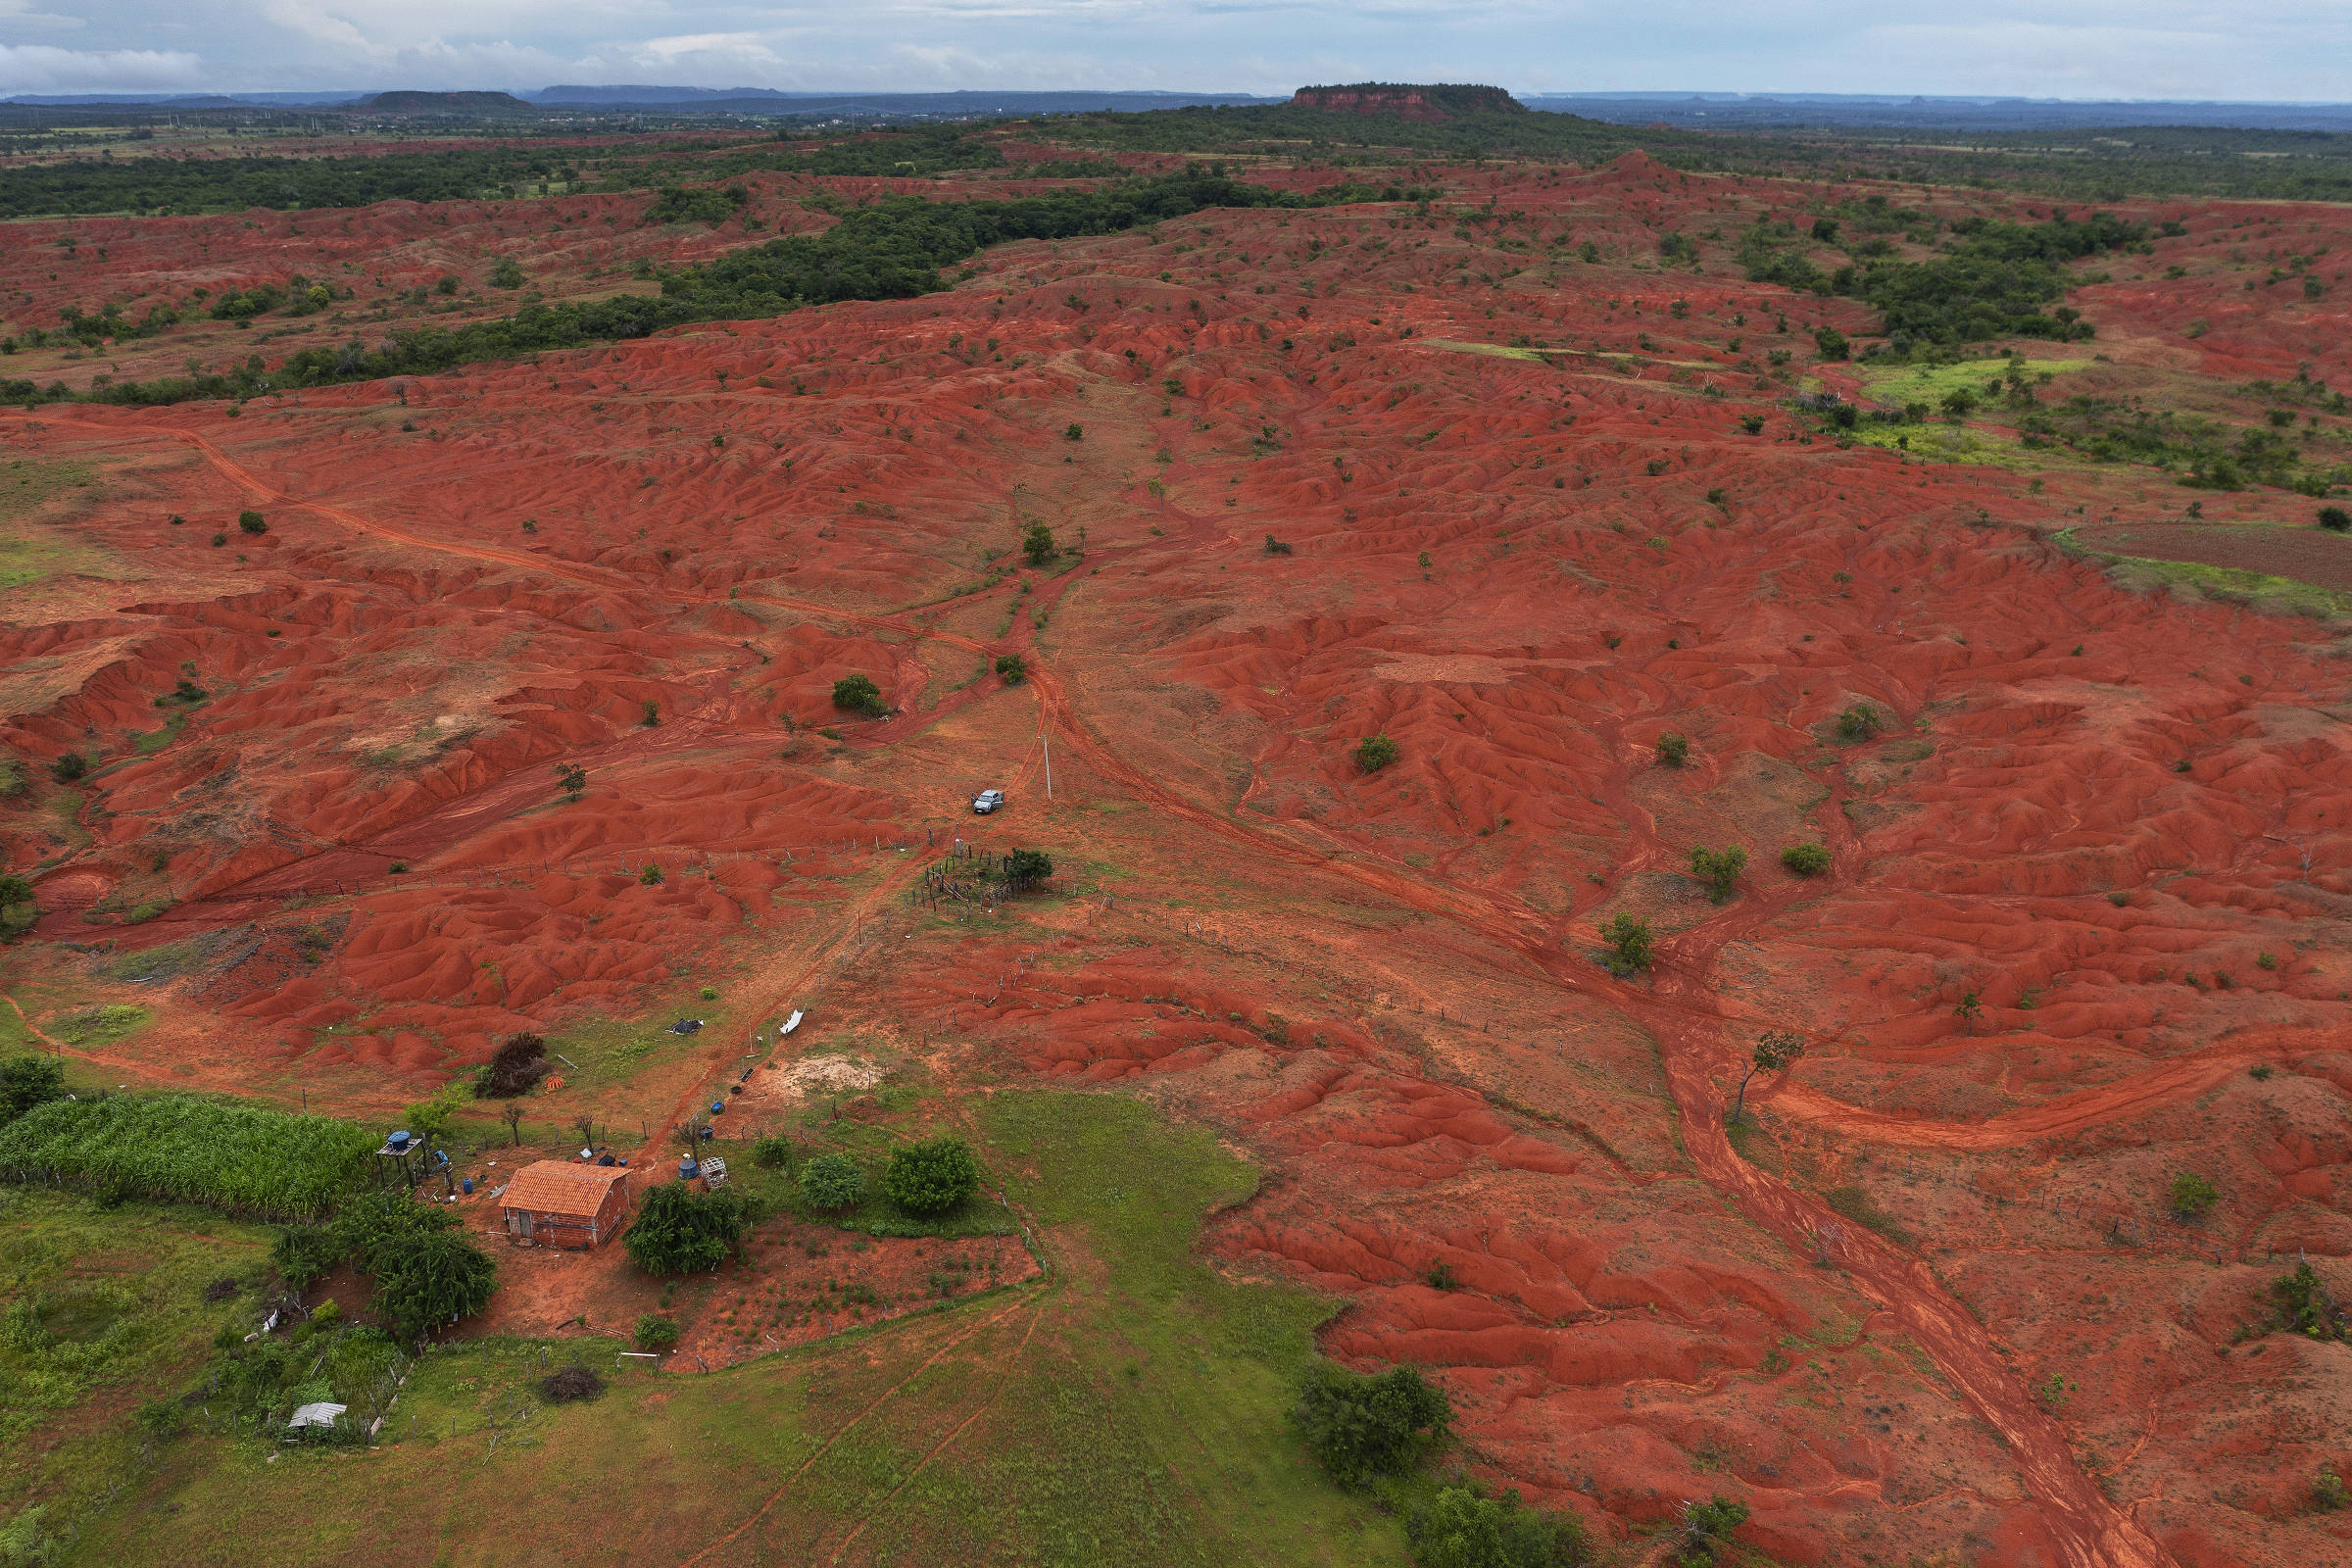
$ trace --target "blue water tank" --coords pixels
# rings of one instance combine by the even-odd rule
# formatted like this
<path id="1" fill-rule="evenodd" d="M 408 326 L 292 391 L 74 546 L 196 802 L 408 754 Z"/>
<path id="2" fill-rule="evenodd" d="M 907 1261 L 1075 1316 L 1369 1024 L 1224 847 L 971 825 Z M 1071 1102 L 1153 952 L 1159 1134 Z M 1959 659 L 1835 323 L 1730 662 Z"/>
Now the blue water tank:
<path id="1" fill-rule="evenodd" d="M 694 1180 L 699 1174 L 699 1165 L 696 1159 L 690 1156 L 680 1158 L 679 1167 L 679 1175 L 681 1180 Z"/>
<path id="2" fill-rule="evenodd" d="M 397 1152 L 404 1151 L 412 1141 L 412 1134 L 405 1130 L 393 1131 L 388 1140 L 388 1147 Z"/>
<path id="3" fill-rule="evenodd" d="M 714 1115 L 723 1113 L 725 1107 L 723 1101 L 713 1101 L 710 1105 L 710 1113 Z"/>

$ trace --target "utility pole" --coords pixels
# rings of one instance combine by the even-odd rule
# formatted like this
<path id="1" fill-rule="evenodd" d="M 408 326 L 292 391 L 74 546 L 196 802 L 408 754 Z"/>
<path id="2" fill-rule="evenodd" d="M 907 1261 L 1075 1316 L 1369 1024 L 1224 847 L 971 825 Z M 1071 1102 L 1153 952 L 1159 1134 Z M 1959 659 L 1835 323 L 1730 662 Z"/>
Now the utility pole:
<path id="1" fill-rule="evenodd" d="M 1049 800 L 1053 799 L 1053 779 L 1051 761 L 1050 726 L 1041 728 L 1041 733 L 1044 743 L 1044 756 L 1046 770 Z"/>

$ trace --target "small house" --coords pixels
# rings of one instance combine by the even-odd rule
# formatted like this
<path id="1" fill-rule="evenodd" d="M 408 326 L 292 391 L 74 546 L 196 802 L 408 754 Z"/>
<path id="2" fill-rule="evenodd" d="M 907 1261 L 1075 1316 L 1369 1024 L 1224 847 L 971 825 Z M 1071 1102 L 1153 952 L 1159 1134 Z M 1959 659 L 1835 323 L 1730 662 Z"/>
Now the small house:
<path id="1" fill-rule="evenodd" d="M 630 1207 L 627 1167 L 543 1159 L 520 1169 L 512 1179 L 501 1199 L 507 1232 L 516 1241 L 572 1249 L 593 1249 L 618 1233 Z"/>

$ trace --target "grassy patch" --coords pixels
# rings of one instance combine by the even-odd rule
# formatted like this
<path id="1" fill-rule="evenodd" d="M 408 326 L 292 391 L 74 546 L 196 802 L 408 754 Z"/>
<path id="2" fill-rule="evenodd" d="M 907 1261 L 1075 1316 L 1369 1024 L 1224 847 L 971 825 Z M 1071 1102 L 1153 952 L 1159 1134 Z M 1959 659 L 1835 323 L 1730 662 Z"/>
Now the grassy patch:
<path id="1" fill-rule="evenodd" d="M 2269 612 L 2298 614 L 2326 620 L 2352 613 L 2352 595 L 2290 578 L 2206 564 L 2112 554 L 2082 543 L 2075 529 L 2056 534 L 2055 543 L 2072 554 L 2115 567 L 2118 579 L 2130 588 L 2185 588 L 2204 596 L 2246 605 Z"/>
<path id="2" fill-rule="evenodd" d="M 1859 368 L 1866 389 L 1877 399 L 1896 403 L 1925 402 L 1934 407 L 1950 392 L 1965 390 L 1983 397 L 1986 383 L 2003 379 L 2011 362 L 1997 357 L 1943 366 L 1914 366 Z M 2045 372 L 2054 376 L 2089 368 L 2093 362 L 2087 359 L 2026 360 L 2020 368 L 2029 379 Z"/>
<path id="3" fill-rule="evenodd" d="M 145 1026 L 152 1018 L 151 1010 L 138 1004 L 111 1004 L 74 1013 L 43 1024 L 45 1034 L 70 1046 L 81 1049 L 95 1049 L 119 1043 Z"/>
<path id="4" fill-rule="evenodd" d="M 99 570 L 105 562 L 101 553 L 52 530 L 20 520 L 62 492 L 94 484 L 94 476 L 88 466 L 75 463 L 29 463 L 16 459 L 0 469 L 0 592 L 26 587 L 67 572 Z"/>
<path id="5" fill-rule="evenodd" d="M 151 1397 L 177 1392 L 201 1361 L 217 1329 L 256 1325 L 270 1232 L 194 1211 L 136 1203 L 107 1211 L 69 1194 L 17 1189 L 0 1198 L 0 1514 L 44 1504 L 51 1527 L 106 1502 L 111 1484 L 133 1470 L 142 1441 L 131 1410 Z M 224 1279 L 236 1282 L 224 1300 L 206 1301 L 206 1287 Z"/>
<path id="6" fill-rule="evenodd" d="M 1296 1290 L 1230 1283 L 1192 1254 L 1202 1213 L 1252 1193 L 1256 1176 L 1205 1133 L 1173 1127 L 1120 1096 L 1023 1094 L 994 1096 L 980 1111 L 985 1163 L 1004 1172 L 1056 1265 L 1051 1283 L 993 1292 L 709 1375 L 647 1372 L 610 1340 L 467 1342 L 421 1359 L 374 1451 L 268 1453 L 250 1439 L 184 1438 L 114 1506 L 90 1509 L 70 1562 L 155 1562 L 247 1568 L 332 1561 L 425 1560 L 520 1568 L 583 1560 L 679 1561 L 710 1545 L 710 1568 L 839 1561 L 1055 1565 L 1403 1564 L 1397 1525 L 1328 1485 L 1285 1420 L 1326 1303 Z M 534 1390 L 539 1376 L 574 1357 L 606 1373 L 606 1394 L 580 1405 L 549 1405 Z"/>

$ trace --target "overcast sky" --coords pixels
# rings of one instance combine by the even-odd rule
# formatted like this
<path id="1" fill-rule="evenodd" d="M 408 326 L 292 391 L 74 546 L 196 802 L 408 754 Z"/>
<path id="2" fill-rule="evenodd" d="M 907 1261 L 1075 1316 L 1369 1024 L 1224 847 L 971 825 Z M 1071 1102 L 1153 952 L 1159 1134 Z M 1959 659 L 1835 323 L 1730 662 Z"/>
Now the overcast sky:
<path id="1" fill-rule="evenodd" d="M 814 0 L 738 5 L 722 0 L 0 0 L 0 92 L 539 86 L 561 83 L 649 83 L 798 89 L 1108 88 L 1278 93 L 1310 81 L 1443 80 L 1495 82 L 1519 92 L 1684 89 L 2002 94 L 2049 97 L 2324 100 L 2352 99 L 2352 0 L 1989 0 L 1944 8 L 1866 0 Z"/>

